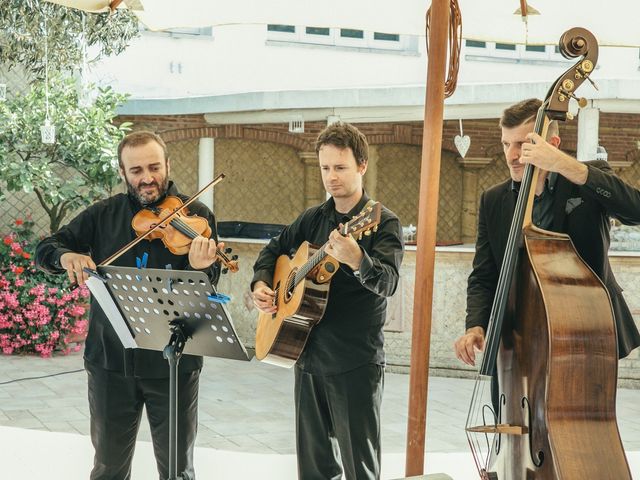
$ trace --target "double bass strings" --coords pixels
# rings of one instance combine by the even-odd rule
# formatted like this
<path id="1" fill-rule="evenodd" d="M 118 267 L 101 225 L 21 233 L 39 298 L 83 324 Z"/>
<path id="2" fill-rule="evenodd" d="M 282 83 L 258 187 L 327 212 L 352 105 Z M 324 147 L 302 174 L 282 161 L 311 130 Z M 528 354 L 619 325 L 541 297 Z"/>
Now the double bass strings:
<path id="1" fill-rule="evenodd" d="M 470 431 L 471 427 L 488 425 L 485 413 L 487 409 L 493 414 L 493 427 L 499 423 L 501 397 L 498 401 L 498 405 L 491 406 L 483 400 L 487 397 L 486 390 L 486 385 L 491 384 L 490 380 L 492 376 L 496 374 L 496 360 L 509 292 L 520 251 L 523 225 L 529 196 L 531 191 L 534 174 L 534 167 L 528 163 L 525 167 L 510 229 L 504 258 L 501 267 L 485 340 L 485 349 L 480 368 L 480 372 L 476 379 L 466 426 L 466 433 L 474 461 L 478 470 L 482 470 L 481 465 L 488 469 L 491 456 L 491 443 L 488 432 L 481 433 Z M 543 133 L 545 118 L 545 109 L 548 105 L 548 100 L 539 108 L 534 129 L 537 133 Z M 486 455 L 483 451 L 483 445 L 486 449 Z M 497 437 L 498 447 L 500 437 Z M 493 440 L 498 434 L 494 433 Z"/>

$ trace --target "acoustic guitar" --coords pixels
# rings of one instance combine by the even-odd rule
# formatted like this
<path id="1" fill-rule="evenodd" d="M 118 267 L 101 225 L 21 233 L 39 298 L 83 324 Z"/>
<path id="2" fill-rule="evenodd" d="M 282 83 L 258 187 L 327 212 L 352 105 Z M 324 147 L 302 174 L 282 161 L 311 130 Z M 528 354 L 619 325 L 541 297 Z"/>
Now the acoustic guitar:
<path id="1" fill-rule="evenodd" d="M 275 293 L 274 304 L 279 308 L 275 314 L 260 312 L 256 334 L 256 357 L 262 361 L 287 368 L 293 367 L 303 350 L 312 329 L 322 318 L 328 300 L 330 281 L 339 268 L 339 262 L 325 252 L 328 242 L 319 248 L 305 241 L 298 249 L 293 258 L 283 254 L 277 259 L 272 286 Z M 351 235 L 359 239 L 364 235 L 370 235 L 372 230 L 376 231 L 380 221 L 381 203 L 370 201 L 361 212 L 341 228 L 340 233 L 344 236 Z"/>

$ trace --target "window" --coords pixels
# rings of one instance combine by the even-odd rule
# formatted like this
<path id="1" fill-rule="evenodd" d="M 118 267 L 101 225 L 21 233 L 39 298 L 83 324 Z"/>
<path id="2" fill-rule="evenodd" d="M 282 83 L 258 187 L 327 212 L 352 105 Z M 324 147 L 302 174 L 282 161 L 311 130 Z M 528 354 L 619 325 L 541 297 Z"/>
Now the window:
<path id="1" fill-rule="evenodd" d="M 291 25 L 271 24 L 267 25 L 267 31 L 277 32 L 294 33 L 295 33 L 295 26 Z"/>
<path id="2" fill-rule="evenodd" d="M 305 30 L 306 34 L 311 35 L 316 35 L 329 36 L 330 34 L 330 30 L 329 28 L 319 27 L 306 27 Z"/>
<path id="3" fill-rule="evenodd" d="M 496 42 L 495 47 L 497 50 L 503 50 L 514 51 L 516 50 L 516 46 L 515 44 L 505 43 L 497 43 Z"/>
<path id="4" fill-rule="evenodd" d="M 557 46 L 551 45 L 527 45 L 510 43 L 490 42 L 471 40 L 465 40 L 466 51 L 465 56 L 466 60 L 475 61 L 489 61 L 496 62 L 555 65 L 562 64 L 566 64 L 566 61 L 561 55 Z"/>
<path id="5" fill-rule="evenodd" d="M 364 31 L 362 30 L 350 29 L 340 29 L 340 36 L 346 38 L 350 38 L 363 39 L 364 37 Z"/>
<path id="6" fill-rule="evenodd" d="M 417 55 L 419 50 L 419 37 L 414 35 L 404 35 L 396 33 L 376 32 L 353 28 L 346 28 L 275 24 L 267 24 L 267 30 L 266 41 L 267 45 L 292 46 L 308 46 L 316 48 L 339 48 L 371 53 L 381 53 L 385 52 L 402 54 Z"/>
<path id="7" fill-rule="evenodd" d="M 470 40 L 466 40 L 464 44 L 468 47 L 479 48 L 486 48 L 486 42 L 484 41 Z"/>
<path id="8" fill-rule="evenodd" d="M 374 40 L 399 42 L 399 34 L 391 34 L 378 32 L 374 32 Z"/>

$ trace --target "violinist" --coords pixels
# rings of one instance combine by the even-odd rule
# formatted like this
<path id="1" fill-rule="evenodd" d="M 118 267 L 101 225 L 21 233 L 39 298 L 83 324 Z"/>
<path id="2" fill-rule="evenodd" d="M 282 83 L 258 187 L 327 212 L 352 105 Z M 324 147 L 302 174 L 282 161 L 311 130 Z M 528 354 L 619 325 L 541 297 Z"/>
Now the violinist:
<path id="1" fill-rule="evenodd" d="M 91 301 L 89 330 L 85 345 L 84 362 L 88 378 L 88 394 L 90 410 L 91 436 L 95 454 L 91 479 L 125 480 L 130 478 L 132 459 L 143 408 L 146 408 L 160 480 L 168 478 L 169 406 L 169 367 L 161 352 L 139 349 L 124 349 L 112 327 L 97 302 Z M 36 250 L 36 263 L 41 270 L 54 274 L 67 274 L 73 283 L 82 284 L 88 279 L 83 267 L 93 268 L 136 237 L 131 220 L 141 211 L 160 204 L 169 195 L 185 199 L 169 179 L 170 165 L 166 145 L 160 137 L 149 131 L 137 131 L 126 136 L 118 146 L 119 172 L 127 187 L 127 193 L 115 195 L 92 205 L 51 236 L 41 241 Z M 151 268 L 205 271 L 214 284 L 220 274 L 215 252 L 224 246 L 218 243 L 214 215 L 204 204 L 195 202 L 188 206 L 189 212 L 205 218 L 211 229 L 211 239 L 199 235 L 192 241 L 187 255 L 175 255 L 158 239 L 140 242 L 114 261 L 114 265 L 135 266 L 146 257 L 146 267 Z M 183 355 L 179 364 L 177 472 L 182 479 L 194 479 L 193 456 L 197 426 L 199 374 L 203 364 L 202 357 Z"/>
<path id="2" fill-rule="evenodd" d="M 640 225 L 640 191 L 620 179 L 605 161 L 592 161 L 582 162 L 559 150 L 560 138 L 556 121 L 551 122 L 546 140 L 533 132 L 536 113 L 541 104 L 540 100 L 530 99 L 506 108 L 500 120 L 502 146 L 511 178 L 485 191 L 481 197 L 478 218 L 478 229 L 473 269 L 468 279 L 466 331 L 455 343 L 454 348 L 457 357 L 466 364 L 474 365 L 476 352 L 483 350 L 488 323 L 518 192 L 526 163 L 531 163 L 540 169 L 533 209 L 533 221 L 535 225 L 546 230 L 565 233 L 570 236 L 578 252 L 607 288 L 612 304 L 616 324 L 619 358 L 625 357 L 640 344 L 640 336 L 631 313 L 622 295 L 622 289 L 615 280 L 608 258 L 610 218 L 615 218 L 627 225 Z"/>

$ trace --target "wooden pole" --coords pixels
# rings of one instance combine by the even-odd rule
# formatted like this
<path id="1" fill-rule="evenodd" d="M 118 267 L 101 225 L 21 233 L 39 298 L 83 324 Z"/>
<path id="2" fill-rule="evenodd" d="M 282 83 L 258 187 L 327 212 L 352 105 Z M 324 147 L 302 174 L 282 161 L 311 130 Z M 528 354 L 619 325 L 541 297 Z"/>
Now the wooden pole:
<path id="1" fill-rule="evenodd" d="M 433 0 L 431 6 L 425 113 L 424 118 L 417 242 L 412 338 L 406 460 L 406 477 L 424 474 L 424 461 L 429 364 L 436 234 L 444 102 L 444 91 L 450 7 L 449 0 Z"/>

